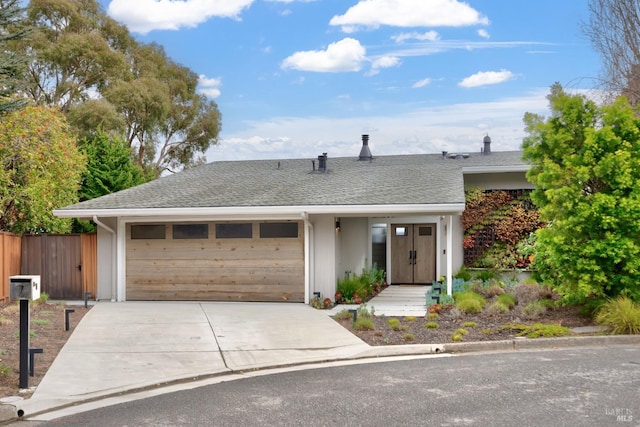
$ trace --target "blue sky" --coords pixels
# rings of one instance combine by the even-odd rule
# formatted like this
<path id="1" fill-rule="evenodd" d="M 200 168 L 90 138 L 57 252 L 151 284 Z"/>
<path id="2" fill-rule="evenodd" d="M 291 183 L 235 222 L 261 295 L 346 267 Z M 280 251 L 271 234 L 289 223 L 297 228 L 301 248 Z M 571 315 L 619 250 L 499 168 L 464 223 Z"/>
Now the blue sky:
<path id="1" fill-rule="evenodd" d="M 127 26 L 138 40 L 162 44 L 170 58 L 201 75 L 199 90 L 217 102 L 223 118 L 219 145 L 207 151 L 207 161 L 288 158 L 313 158 L 326 151 L 330 157 L 358 156 L 362 134 L 369 134 L 372 155 L 479 151 L 485 134 L 491 135 L 493 151 L 519 149 L 524 133 L 522 119 L 525 112 L 547 114 L 546 94 L 555 81 L 574 91 L 593 89 L 601 65 L 580 29 L 580 22 L 588 20 L 587 0 L 554 1 L 472 0 L 466 2 L 449 0 L 99 0 L 109 15 Z"/>

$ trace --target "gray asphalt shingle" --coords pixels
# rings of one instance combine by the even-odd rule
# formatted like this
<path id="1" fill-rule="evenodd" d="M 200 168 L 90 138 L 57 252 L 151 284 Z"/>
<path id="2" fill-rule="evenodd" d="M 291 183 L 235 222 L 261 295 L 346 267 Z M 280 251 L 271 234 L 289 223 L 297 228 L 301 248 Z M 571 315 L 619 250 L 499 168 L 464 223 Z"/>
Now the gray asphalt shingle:
<path id="1" fill-rule="evenodd" d="M 429 204 L 464 203 L 463 167 L 516 167 L 524 165 L 521 151 L 494 152 L 489 155 L 473 154 L 464 159 L 443 159 L 441 154 L 382 156 L 374 157 L 373 161 L 359 161 L 355 158 L 328 158 L 328 169 L 326 173 L 312 171 L 311 159 L 265 160 L 214 162 L 153 181 L 130 189 L 62 208 L 60 210 L 122 209 L 159 208 L 279 206 L 360 205 Z"/>

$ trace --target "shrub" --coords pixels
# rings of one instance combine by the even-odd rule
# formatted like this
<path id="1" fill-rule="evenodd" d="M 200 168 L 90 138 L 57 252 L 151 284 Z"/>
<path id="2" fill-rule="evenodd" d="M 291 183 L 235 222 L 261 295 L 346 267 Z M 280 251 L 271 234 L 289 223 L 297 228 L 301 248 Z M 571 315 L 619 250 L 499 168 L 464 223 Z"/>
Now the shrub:
<path id="1" fill-rule="evenodd" d="M 43 292 L 42 292 L 37 300 L 33 301 L 37 304 L 44 304 L 49 300 L 49 296 L 47 293 Z"/>
<path id="2" fill-rule="evenodd" d="M 505 294 L 498 295 L 495 301 L 503 304 L 509 309 L 511 309 L 515 306 L 516 302 L 516 298 L 512 295 L 507 293 L 503 293 Z"/>
<path id="3" fill-rule="evenodd" d="M 343 299 L 347 301 L 352 300 L 354 296 L 361 287 L 361 283 L 358 277 L 350 275 L 341 280 L 338 280 L 337 291 L 341 294 Z"/>
<path id="4" fill-rule="evenodd" d="M 431 321 L 425 323 L 425 327 L 428 329 L 435 329 L 439 328 L 439 324 L 437 322 Z"/>
<path id="5" fill-rule="evenodd" d="M 406 341 L 411 341 L 415 340 L 415 338 L 414 334 L 410 333 L 405 333 L 403 336 L 403 340 Z"/>
<path id="6" fill-rule="evenodd" d="M 456 307 L 463 312 L 468 314 L 472 314 L 481 312 L 483 308 L 486 304 L 486 299 L 481 295 L 477 293 L 469 291 L 465 291 L 454 295 L 456 302 Z"/>
<path id="7" fill-rule="evenodd" d="M 361 317 L 359 316 L 355 322 L 353 324 L 353 329 L 361 331 L 368 330 L 373 330 L 374 328 L 374 323 L 372 319 L 368 317 Z"/>
<path id="8" fill-rule="evenodd" d="M 529 318 L 535 318 L 539 317 L 545 313 L 546 313 L 547 309 L 546 305 L 540 300 L 536 300 L 528 303 L 522 310 L 523 314 Z"/>
<path id="9" fill-rule="evenodd" d="M 343 309 L 334 316 L 335 319 L 340 320 L 347 320 L 352 318 L 353 316 L 347 309 Z"/>
<path id="10" fill-rule="evenodd" d="M 486 269 L 488 270 L 483 270 L 479 271 L 476 275 L 476 278 L 482 281 L 483 282 L 487 282 L 491 280 L 496 278 L 496 273 L 492 270 Z"/>
<path id="11" fill-rule="evenodd" d="M 459 270 L 453 277 L 453 278 L 457 279 L 461 279 L 466 282 L 469 282 L 471 279 L 471 274 L 464 265 Z"/>
<path id="12" fill-rule="evenodd" d="M 400 320 L 397 318 L 389 318 L 388 320 L 387 318 L 387 323 L 391 328 L 391 329 L 396 331 L 400 330 Z"/>
<path id="13" fill-rule="evenodd" d="M 518 304 L 524 306 L 533 301 L 539 300 L 541 298 L 548 296 L 548 288 L 544 288 L 536 282 L 525 282 L 514 286 L 511 292 L 514 296 Z"/>
<path id="14" fill-rule="evenodd" d="M 490 305 L 487 310 L 492 314 L 501 314 L 505 313 L 509 311 L 509 307 L 502 302 L 497 300 L 490 304 Z"/>
<path id="15" fill-rule="evenodd" d="M 613 334 L 640 334 L 640 306 L 627 297 L 619 296 L 618 298 L 609 300 L 601 306 L 596 315 L 595 320 L 599 324 L 610 328 Z"/>

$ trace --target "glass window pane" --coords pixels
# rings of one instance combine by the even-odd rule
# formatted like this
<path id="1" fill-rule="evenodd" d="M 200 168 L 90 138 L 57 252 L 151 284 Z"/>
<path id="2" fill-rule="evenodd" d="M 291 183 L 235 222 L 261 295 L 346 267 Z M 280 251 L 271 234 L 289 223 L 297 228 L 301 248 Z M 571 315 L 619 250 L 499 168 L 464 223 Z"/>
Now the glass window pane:
<path id="1" fill-rule="evenodd" d="M 408 227 L 401 226 L 403 227 L 395 227 L 395 235 L 398 236 L 408 236 Z"/>
<path id="2" fill-rule="evenodd" d="M 173 224 L 173 239 L 208 239 L 208 224 Z"/>
<path id="3" fill-rule="evenodd" d="M 216 224 L 216 238 L 220 239 L 231 238 L 252 238 L 252 223 L 230 223 L 228 224 Z"/>
<path id="4" fill-rule="evenodd" d="M 166 231 L 166 226 L 163 224 L 159 225 L 131 225 L 131 239 L 165 239 Z"/>
<path id="5" fill-rule="evenodd" d="M 260 238 L 298 238 L 298 223 L 294 222 L 288 222 L 286 223 L 260 223 Z"/>

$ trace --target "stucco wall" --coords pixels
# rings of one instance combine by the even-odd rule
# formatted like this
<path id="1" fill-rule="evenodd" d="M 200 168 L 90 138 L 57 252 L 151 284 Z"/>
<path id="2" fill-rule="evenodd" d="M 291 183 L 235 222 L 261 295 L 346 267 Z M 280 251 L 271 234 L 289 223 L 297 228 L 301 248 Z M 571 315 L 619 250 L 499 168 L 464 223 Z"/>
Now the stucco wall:
<path id="1" fill-rule="evenodd" d="M 97 247 L 98 273 L 97 274 L 97 291 L 96 300 L 110 300 L 112 297 L 112 287 L 115 283 L 116 279 L 113 268 L 114 264 L 114 250 L 115 238 L 112 233 L 108 231 L 104 228 L 99 226 L 97 229 L 98 240 Z M 114 231 L 117 225 L 116 220 L 112 218 L 105 218 L 99 220 Z"/>
<path id="2" fill-rule="evenodd" d="M 327 215 L 319 215 L 317 216 L 311 216 L 310 220 L 313 225 L 313 255 L 314 271 L 311 289 L 311 293 L 320 291 L 322 298 L 328 297 L 333 299 L 335 293 L 336 279 L 336 243 L 335 220 L 333 216 Z"/>

